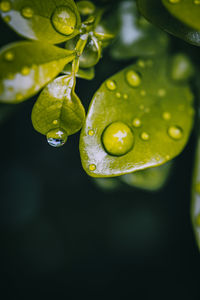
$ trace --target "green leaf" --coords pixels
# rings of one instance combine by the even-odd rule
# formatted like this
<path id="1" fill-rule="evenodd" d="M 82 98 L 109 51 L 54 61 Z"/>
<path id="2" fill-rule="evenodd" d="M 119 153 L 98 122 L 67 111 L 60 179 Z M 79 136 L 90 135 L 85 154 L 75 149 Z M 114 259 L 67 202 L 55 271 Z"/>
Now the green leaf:
<path id="1" fill-rule="evenodd" d="M 144 17 L 155 25 L 176 36 L 192 44 L 199 46 L 200 44 L 200 30 L 195 29 L 181 22 L 170 14 L 166 8 L 161 0 L 137 0 L 137 2 L 139 10 Z M 198 6 L 197 9 L 199 9 Z"/>
<path id="2" fill-rule="evenodd" d="M 85 69 L 80 69 L 80 67 L 77 73 L 76 72 L 76 77 L 88 80 L 90 80 L 94 79 L 95 75 L 95 70 L 92 66 L 91 68 Z M 72 70 L 72 66 L 71 64 L 67 64 L 64 68 L 62 72 L 62 73 L 67 75 L 71 74 Z"/>
<path id="3" fill-rule="evenodd" d="M 61 72 L 65 65 L 73 59 L 75 55 L 73 51 L 68 51 L 52 45 L 44 44 L 40 42 L 18 42 L 4 47 L 0 52 L 0 101 L 8 103 L 17 103 L 23 101 L 37 93 L 40 89 L 59 73 Z"/>
<path id="4" fill-rule="evenodd" d="M 90 106 L 85 125 L 82 130 L 80 142 L 80 148 L 82 163 L 84 168 L 89 175 L 96 177 L 105 177 L 116 176 L 163 164 L 176 156 L 182 151 L 188 140 L 193 124 L 193 96 L 188 84 L 182 85 L 178 84 L 170 78 L 168 68 L 170 63 L 169 58 L 164 56 L 151 60 L 141 60 L 116 74 L 104 82 L 94 96 Z"/>
<path id="5" fill-rule="evenodd" d="M 85 111 L 82 105 L 80 100 L 75 93 L 74 89 L 75 85 L 75 79 L 70 75 L 66 76 L 62 76 L 57 78 L 46 86 L 40 95 L 33 108 L 32 115 L 32 122 L 35 129 L 42 134 L 47 135 L 51 133 L 53 134 L 57 133 L 54 131 L 62 131 L 68 136 L 73 134 L 80 130 L 82 126 L 85 119 Z M 50 137 L 53 138 L 53 136 Z"/>
<path id="6" fill-rule="evenodd" d="M 185 24 L 194 29 L 200 31 L 200 1 L 198 0 L 181 0 L 175 1 L 171 0 L 162 0 L 162 1 L 164 5 L 170 13 L 171 14 L 176 18 Z"/>
<path id="7" fill-rule="evenodd" d="M 63 42 L 77 34 L 79 30 L 81 23 L 80 16 L 77 8 L 73 0 L 7 0 L 9 1 L 2 0 L 0 4 L 0 14 L 3 19 L 11 28 L 24 37 L 35 40 L 40 40 L 48 43 L 55 44 Z M 64 18 L 65 15 L 70 15 L 70 19 Z M 74 28 L 69 31 L 70 26 Z"/>
<path id="8" fill-rule="evenodd" d="M 145 170 L 139 171 L 124 175 L 119 177 L 121 181 L 129 185 L 129 186 L 138 188 L 150 191 L 156 191 L 162 188 L 165 184 L 169 176 L 171 169 L 172 165 L 171 161 L 157 167 L 151 168 Z"/>
<path id="9" fill-rule="evenodd" d="M 156 28 L 146 21 L 143 17 L 139 16 L 138 11 L 136 5 L 133 1 L 126 1 L 120 3 L 118 10 L 118 16 L 120 24 L 120 30 L 115 42 L 112 46 L 111 51 L 111 55 L 116 59 L 129 59 L 133 57 L 155 55 L 162 52 L 167 48 L 168 42 L 168 38 L 166 34 L 159 29 Z"/>
<path id="10" fill-rule="evenodd" d="M 200 136 L 199 134 L 196 151 L 196 156 L 194 166 L 194 172 L 192 188 L 192 193 L 191 212 L 191 217 L 193 228 L 198 246 L 200 251 Z"/>

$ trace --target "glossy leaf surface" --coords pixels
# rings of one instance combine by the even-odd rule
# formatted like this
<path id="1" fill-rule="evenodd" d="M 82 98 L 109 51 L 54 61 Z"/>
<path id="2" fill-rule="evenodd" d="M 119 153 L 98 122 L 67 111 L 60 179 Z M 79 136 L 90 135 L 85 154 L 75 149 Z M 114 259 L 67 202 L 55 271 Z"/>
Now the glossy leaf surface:
<path id="1" fill-rule="evenodd" d="M 38 91 L 60 72 L 61 72 L 65 65 L 73 59 L 75 55 L 73 51 L 68 51 L 52 45 L 44 44 L 40 42 L 19 42 L 7 46 L 2 49 L 0 53 L 0 101 L 8 103 L 17 103 L 23 101 L 37 93 Z"/>
<path id="2" fill-rule="evenodd" d="M 80 148 L 82 163 L 84 168 L 89 175 L 96 177 L 116 176 L 151 167 L 160 165 L 177 156 L 183 149 L 188 139 L 193 123 L 193 96 L 189 87 L 187 84 L 183 85 L 177 84 L 170 78 L 168 70 L 169 60 L 167 57 L 161 57 L 154 60 L 140 60 L 135 64 L 121 71 L 104 82 L 100 88 L 93 97 L 87 117 L 85 126 L 82 130 L 80 142 Z"/>
<path id="3" fill-rule="evenodd" d="M 68 76 L 62 76 L 57 78 L 46 86 L 40 95 L 33 108 L 32 115 L 32 122 L 35 129 L 42 134 L 47 135 L 51 131 L 58 129 L 59 131 L 64 130 L 67 136 L 71 135 L 75 133 L 80 130 L 82 126 L 85 119 L 85 111 L 79 99 L 75 93 L 74 89 L 75 85 L 75 79 L 70 75 Z"/>
<path id="4" fill-rule="evenodd" d="M 133 57 L 154 55 L 163 52 L 166 48 L 168 44 L 168 38 L 166 34 L 149 23 L 143 17 L 139 16 L 135 1 L 126 1 L 120 3 L 118 10 L 118 15 L 120 26 L 119 34 L 116 38 L 116 42 L 112 45 L 111 52 L 112 56 L 116 59 L 129 59 Z"/>
<path id="5" fill-rule="evenodd" d="M 176 36 L 192 44 L 199 46 L 200 44 L 200 30 L 198 29 L 193 28 L 189 25 L 185 24 L 178 19 L 173 16 L 166 8 L 161 0 L 137 0 L 137 2 L 139 10 L 144 17 L 155 25 Z M 196 4 L 197 10 L 199 10 L 198 4 L 197 6 Z M 190 0 L 191 4 L 194 1 Z M 190 12 L 187 12 L 189 15 L 190 17 Z M 174 5 L 178 5 L 175 2 Z"/>
<path id="6" fill-rule="evenodd" d="M 0 5 L 1 10 L 0 11 L 1 16 L 6 22 L 9 26 L 19 34 L 27 38 L 35 40 L 40 40 L 47 43 L 56 44 L 65 41 L 78 33 L 78 30 L 80 26 L 80 18 L 78 10 L 73 0 L 13 0 L 5 1 L 3 0 Z M 76 20 L 75 25 L 75 29 L 71 35 L 65 35 L 57 30 L 52 21 L 53 13 L 59 8 L 68 8 L 73 15 Z M 3 3 L 7 2 L 10 3 L 10 9 L 3 9 Z M 59 26 L 62 26 L 61 21 Z"/>
<path id="7" fill-rule="evenodd" d="M 85 80 L 90 80 L 94 79 L 95 75 L 95 70 L 92 66 L 91 68 L 85 69 L 80 69 L 80 67 L 77 73 L 76 72 L 76 77 L 78 78 L 87 79 Z M 71 64 L 67 64 L 64 68 L 62 72 L 62 73 L 67 75 L 71 74 L 72 69 L 72 65 Z"/>
<path id="8" fill-rule="evenodd" d="M 173 3 L 173 1 L 166 0 L 162 0 L 162 1 L 164 5 L 170 13 L 171 14 L 176 18 L 185 24 L 186 24 L 190 27 L 199 31 L 200 31 L 200 1 L 196 0 L 180 0 Z"/>

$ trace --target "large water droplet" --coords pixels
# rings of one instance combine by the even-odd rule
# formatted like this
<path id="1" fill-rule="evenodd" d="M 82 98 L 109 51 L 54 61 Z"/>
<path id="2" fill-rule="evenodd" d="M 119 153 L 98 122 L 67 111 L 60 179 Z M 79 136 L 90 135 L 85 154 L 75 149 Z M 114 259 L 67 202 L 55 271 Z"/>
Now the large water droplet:
<path id="1" fill-rule="evenodd" d="M 141 83 L 141 79 L 140 75 L 136 72 L 132 70 L 130 70 L 126 72 L 126 79 L 128 83 L 131 87 L 138 87 Z"/>
<path id="2" fill-rule="evenodd" d="M 102 136 L 102 141 L 105 149 L 107 153 L 111 154 L 109 155 L 120 156 L 124 155 L 127 153 L 132 149 L 134 142 L 134 136 L 132 131 L 131 130 L 125 123 L 121 122 L 114 122 L 109 125 L 105 130 Z"/>
<path id="3" fill-rule="evenodd" d="M 62 129 L 58 128 L 53 130 L 52 130 L 48 132 L 47 137 L 48 144 L 54 147 L 60 147 L 64 145 L 66 143 L 67 139 L 67 135 L 65 131 Z"/>
<path id="4" fill-rule="evenodd" d="M 76 16 L 72 10 L 69 7 L 65 6 L 59 6 L 61 7 L 57 7 L 52 16 L 52 21 L 53 25 L 57 31 L 65 35 L 69 35 L 73 33 L 75 28 L 76 22 Z"/>
<path id="5" fill-rule="evenodd" d="M 33 16 L 34 12 L 32 8 L 30 7 L 24 7 L 21 12 L 21 13 L 24 18 L 31 19 Z"/>
<path id="6" fill-rule="evenodd" d="M 106 83 L 107 88 L 110 90 L 116 90 L 117 87 L 115 82 L 112 80 L 107 80 Z"/>
<path id="7" fill-rule="evenodd" d="M 11 5 L 10 1 L 4 1 L 0 2 L 0 10 L 3 12 L 9 12 L 11 9 Z"/>
<path id="8" fill-rule="evenodd" d="M 183 135 L 183 131 L 182 128 L 181 128 L 178 126 L 170 126 L 168 130 L 168 134 L 172 139 L 177 140 L 181 139 Z"/>

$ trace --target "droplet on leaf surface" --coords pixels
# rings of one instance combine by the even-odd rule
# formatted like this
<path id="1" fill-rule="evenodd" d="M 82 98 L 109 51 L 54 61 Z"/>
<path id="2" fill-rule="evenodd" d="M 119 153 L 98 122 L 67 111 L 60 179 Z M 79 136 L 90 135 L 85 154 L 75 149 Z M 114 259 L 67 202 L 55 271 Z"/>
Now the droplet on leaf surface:
<path id="1" fill-rule="evenodd" d="M 52 16 L 52 21 L 53 25 L 57 31 L 65 35 L 71 35 L 74 31 L 76 23 L 76 16 L 72 10 L 69 7 L 65 6 L 60 6 L 62 7 L 57 7 Z"/>

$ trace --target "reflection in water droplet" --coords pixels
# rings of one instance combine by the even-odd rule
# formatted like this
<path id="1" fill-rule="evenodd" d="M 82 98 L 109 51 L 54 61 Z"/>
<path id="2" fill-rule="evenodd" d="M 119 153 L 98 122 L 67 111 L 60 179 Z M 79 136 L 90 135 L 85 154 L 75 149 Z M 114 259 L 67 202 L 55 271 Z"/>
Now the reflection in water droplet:
<path id="1" fill-rule="evenodd" d="M 56 30 L 61 33 L 65 35 L 69 35 L 73 33 L 76 23 L 76 16 L 75 14 L 69 7 L 65 6 L 60 6 L 62 7 L 57 7 L 52 16 L 52 23 Z"/>
<path id="2" fill-rule="evenodd" d="M 11 5 L 10 1 L 4 1 L 0 2 L 0 10 L 3 12 L 9 12 L 11 9 Z"/>
<path id="3" fill-rule="evenodd" d="M 14 53 L 11 51 L 7 51 L 4 55 L 5 60 L 10 62 L 11 61 L 15 60 L 14 59 Z"/>
<path id="4" fill-rule="evenodd" d="M 123 97 L 124 99 L 128 99 L 128 94 L 124 94 Z"/>
<path id="5" fill-rule="evenodd" d="M 173 139 L 177 140 L 181 139 L 183 135 L 183 131 L 182 128 L 181 128 L 178 126 L 170 126 L 168 130 L 168 135 Z"/>
<path id="6" fill-rule="evenodd" d="M 107 153 L 111 155 L 118 156 L 124 155 L 130 151 L 132 149 L 134 141 L 134 136 L 131 130 L 125 123 L 121 122 L 116 122 L 112 123 L 107 127 L 103 133 L 102 137 L 102 141 L 105 149 Z"/>
<path id="7" fill-rule="evenodd" d="M 94 131 L 93 130 L 89 130 L 88 133 L 89 136 L 93 136 L 94 135 Z"/>
<path id="8" fill-rule="evenodd" d="M 96 169 L 96 165 L 95 164 L 91 164 L 89 167 L 90 171 L 95 171 Z"/>
<path id="9" fill-rule="evenodd" d="M 53 147 L 60 147 L 64 145 L 66 143 L 67 139 L 67 135 L 65 131 L 62 129 L 59 128 L 52 130 L 48 132 L 47 137 L 48 144 L 52 146 Z"/>
<path id="10" fill-rule="evenodd" d="M 130 70 L 126 72 L 126 79 L 128 83 L 131 87 L 138 87 L 141 83 L 141 79 L 140 75 L 136 72 L 132 70 Z"/>
<path id="11" fill-rule="evenodd" d="M 134 127 L 138 128 L 141 127 L 142 124 L 140 119 L 139 118 L 135 118 L 132 123 Z"/>
<path id="12" fill-rule="evenodd" d="M 141 135 L 141 139 L 145 141 L 148 141 L 150 137 L 148 133 L 144 132 L 142 132 Z"/>
<path id="13" fill-rule="evenodd" d="M 200 182 L 198 182 L 195 186 L 195 192 L 199 194 L 200 194 Z"/>
<path id="14" fill-rule="evenodd" d="M 21 73 L 22 75 L 27 76 L 30 72 L 30 68 L 25 66 L 25 67 L 22 68 Z"/>
<path id="15" fill-rule="evenodd" d="M 116 95 L 117 98 L 121 98 L 121 93 L 117 92 Z"/>
<path id="16" fill-rule="evenodd" d="M 159 97 L 164 97 L 166 94 L 166 90 L 164 89 L 159 89 L 157 94 L 158 94 Z"/>
<path id="17" fill-rule="evenodd" d="M 22 16 L 25 18 L 29 19 L 33 17 L 34 12 L 32 8 L 30 7 L 24 7 L 21 12 Z"/>
<path id="18" fill-rule="evenodd" d="M 107 80 L 106 83 L 107 88 L 110 90 L 115 90 L 117 86 L 116 87 L 116 83 L 112 80 Z"/>
<path id="19" fill-rule="evenodd" d="M 3 18 L 4 22 L 9 23 L 11 21 L 11 17 L 10 16 L 6 16 Z"/>
<path id="20" fill-rule="evenodd" d="M 163 112 L 162 117 L 165 121 L 166 119 L 166 121 L 171 119 L 171 114 L 168 112 Z"/>

